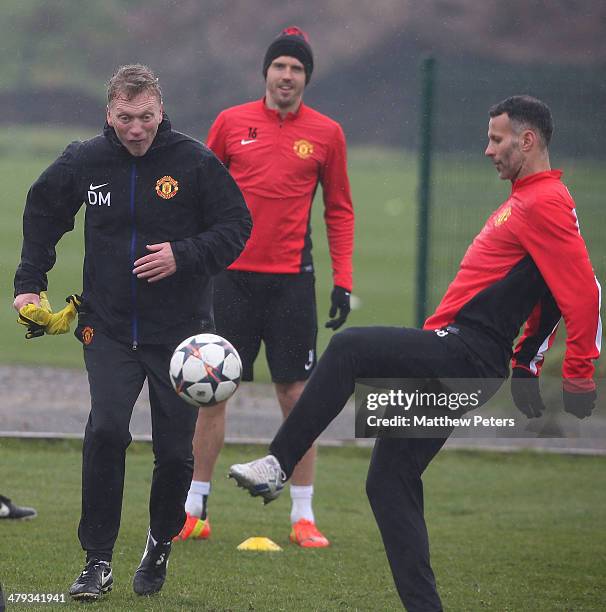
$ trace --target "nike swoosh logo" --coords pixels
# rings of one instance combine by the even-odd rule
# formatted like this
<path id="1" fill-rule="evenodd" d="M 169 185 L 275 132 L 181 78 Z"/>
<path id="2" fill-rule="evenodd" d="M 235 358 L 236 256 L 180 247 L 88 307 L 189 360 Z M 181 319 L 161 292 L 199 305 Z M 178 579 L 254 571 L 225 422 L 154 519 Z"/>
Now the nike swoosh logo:
<path id="1" fill-rule="evenodd" d="M 94 186 L 91 182 L 89 189 L 91 191 L 93 191 L 105 186 L 106 186 L 110 183 L 106 183 Z"/>
<path id="2" fill-rule="evenodd" d="M 241 145 L 246 145 L 251 143 L 256 142 L 256 139 L 248 140 L 242 139 L 241 141 Z"/>
<path id="3" fill-rule="evenodd" d="M 102 574 L 102 578 L 101 582 L 102 582 L 101 586 L 105 586 L 105 585 L 109 580 L 111 577 L 111 571 L 107 573 L 104 570 Z"/>
<path id="4" fill-rule="evenodd" d="M 9 516 L 10 512 L 10 508 L 5 504 L 4 503 L 0 503 L 0 517 L 4 518 L 5 517 Z"/>
<path id="5" fill-rule="evenodd" d="M 309 352 L 308 361 L 304 366 L 304 367 L 307 372 L 313 366 L 314 360 L 314 352 L 315 351 L 311 350 Z"/>

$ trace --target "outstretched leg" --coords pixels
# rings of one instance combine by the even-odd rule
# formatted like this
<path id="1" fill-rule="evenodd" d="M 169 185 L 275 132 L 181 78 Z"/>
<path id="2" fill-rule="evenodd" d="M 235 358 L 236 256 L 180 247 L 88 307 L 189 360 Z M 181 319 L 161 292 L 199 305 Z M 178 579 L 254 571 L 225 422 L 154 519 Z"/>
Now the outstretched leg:
<path id="1" fill-rule="evenodd" d="M 457 338 L 441 337 L 430 331 L 391 327 L 365 327 L 361 328 L 350 328 L 333 336 L 292 412 L 279 429 L 270 446 L 270 453 L 277 457 L 287 477 L 291 476 L 294 468 L 316 439 L 340 412 L 354 391 L 356 379 L 407 378 L 458 377 L 464 365 L 464 357 L 456 352 L 463 347 Z"/>

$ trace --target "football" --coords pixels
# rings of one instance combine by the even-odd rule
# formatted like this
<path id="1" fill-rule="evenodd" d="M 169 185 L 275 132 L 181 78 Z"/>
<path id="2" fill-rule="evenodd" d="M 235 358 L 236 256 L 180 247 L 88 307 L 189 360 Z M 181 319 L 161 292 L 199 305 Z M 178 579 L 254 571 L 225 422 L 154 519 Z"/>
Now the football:
<path id="1" fill-rule="evenodd" d="M 172 355 L 169 371 L 170 380 L 177 394 L 188 403 L 197 407 L 209 407 L 226 400 L 234 394 L 241 380 L 242 366 L 240 358 L 235 348 L 225 339 L 215 334 L 205 333 L 189 337 L 179 344 Z"/>

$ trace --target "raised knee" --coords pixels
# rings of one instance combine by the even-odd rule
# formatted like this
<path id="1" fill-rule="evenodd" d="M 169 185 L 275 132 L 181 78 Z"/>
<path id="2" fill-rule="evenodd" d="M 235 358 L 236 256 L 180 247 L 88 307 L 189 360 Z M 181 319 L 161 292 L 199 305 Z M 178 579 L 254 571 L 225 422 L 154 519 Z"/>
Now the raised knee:
<path id="1" fill-rule="evenodd" d="M 351 327 L 336 333 L 331 338 L 326 350 L 339 353 L 349 352 L 357 343 L 357 340 L 360 334 L 360 328 Z"/>

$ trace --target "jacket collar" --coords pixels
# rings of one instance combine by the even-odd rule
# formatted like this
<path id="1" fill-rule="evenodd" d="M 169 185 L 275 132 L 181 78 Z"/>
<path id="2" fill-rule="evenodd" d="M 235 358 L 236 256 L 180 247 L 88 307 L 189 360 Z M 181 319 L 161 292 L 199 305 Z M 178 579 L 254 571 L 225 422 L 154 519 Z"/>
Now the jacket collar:
<path id="1" fill-rule="evenodd" d="M 512 193 L 519 189 L 531 184 L 538 182 L 545 179 L 552 179 L 559 180 L 563 174 L 562 170 L 554 169 L 555 170 L 550 170 L 539 172 L 525 176 L 524 178 L 517 180 L 512 183 Z"/>
<path id="2" fill-rule="evenodd" d="M 306 108 L 302 99 L 298 109 L 294 112 L 289 112 L 283 120 L 281 116 L 277 110 L 268 108 L 266 104 L 266 97 L 264 96 L 259 102 L 267 116 L 278 120 L 279 121 L 293 121 L 302 116 L 305 112 Z"/>

